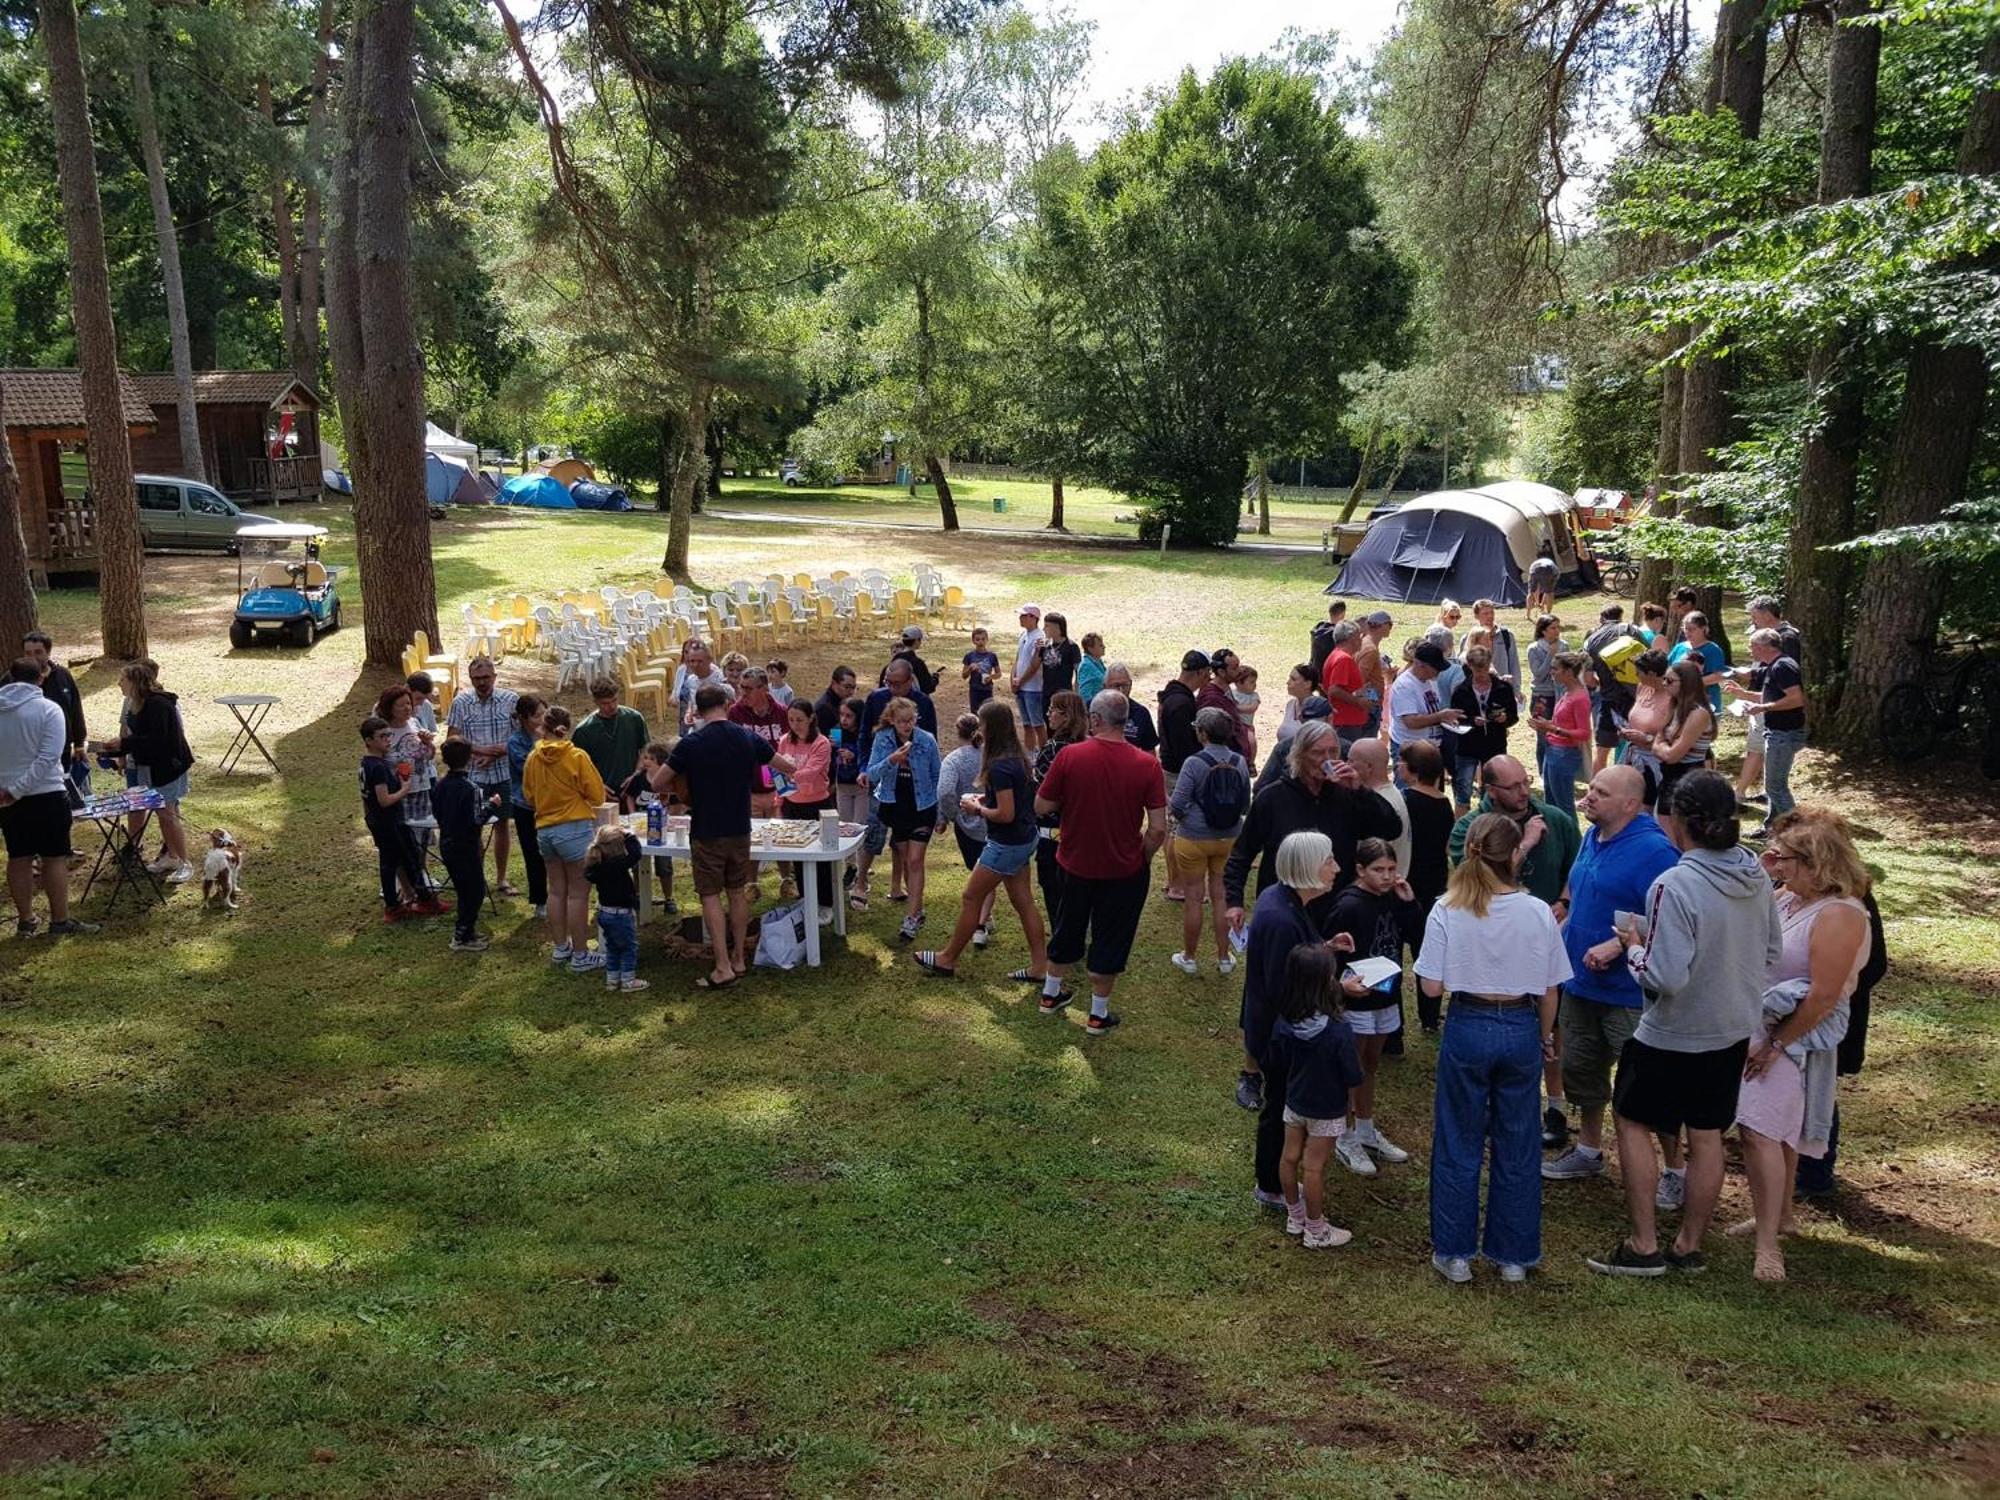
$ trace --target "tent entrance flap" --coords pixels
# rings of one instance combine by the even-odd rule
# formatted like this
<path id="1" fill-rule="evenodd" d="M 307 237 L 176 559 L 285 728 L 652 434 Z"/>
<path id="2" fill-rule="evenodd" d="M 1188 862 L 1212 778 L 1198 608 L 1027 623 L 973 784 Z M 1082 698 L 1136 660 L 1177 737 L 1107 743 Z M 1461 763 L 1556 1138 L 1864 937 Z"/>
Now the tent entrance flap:
<path id="1" fill-rule="evenodd" d="M 1392 566 L 1418 571 L 1447 571 L 1452 568 L 1463 543 L 1463 536 L 1433 537 L 1427 534 L 1422 536 L 1410 535 L 1403 537 L 1390 559 Z"/>

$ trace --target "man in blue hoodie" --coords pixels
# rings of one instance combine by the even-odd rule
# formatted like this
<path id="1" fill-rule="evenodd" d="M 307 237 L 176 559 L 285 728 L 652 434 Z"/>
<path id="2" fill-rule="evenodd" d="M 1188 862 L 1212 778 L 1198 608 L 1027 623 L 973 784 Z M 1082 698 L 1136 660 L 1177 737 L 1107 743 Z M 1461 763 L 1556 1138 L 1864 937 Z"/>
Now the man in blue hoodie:
<path id="1" fill-rule="evenodd" d="M 1658 823 L 1643 810 L 1644 780 L 1637 768 L 1615 764 L 1597 772 L 1586 793 L 1582 808 L 1593 827 L 1584 836 L 1558 911 L 1566 948 L 1574 973 L 1560 1004 L 1564 1096 L 1579 1112 L 1578 1144 L 1542 1166 L 1545 1179 L 1564 1180 L 1596 1176 L 1604 1172 L 1603 1133 L 1605 1108 L 1610 1102 L 1613 1069 L 1641 1019 L 1643 999 L 1639 986 L 1628 970 L 1614 927 L 1614 912 L 1641 912 L 1652 882 L 1678 862 L 1679 850 Z M 1678 1208 L 1684 1177 L 1677 1146 L 1670 1145 L 1658 1195 Z"/>

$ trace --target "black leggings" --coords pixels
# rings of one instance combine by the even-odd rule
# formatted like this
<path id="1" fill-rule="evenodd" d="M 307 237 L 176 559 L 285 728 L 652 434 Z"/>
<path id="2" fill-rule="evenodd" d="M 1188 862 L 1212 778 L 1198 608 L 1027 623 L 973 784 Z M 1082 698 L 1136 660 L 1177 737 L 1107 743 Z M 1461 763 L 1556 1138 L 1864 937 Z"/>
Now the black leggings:
<path id="1" fill-rule="evenodd" d="M 1259 1060 L 1263 1075 L 1264 1101 L 1258 1117 L 1255 1142 L 1255 1173 L 1257 1188 L 1276 1195 L 1282 1191 L 1279 1168 L 1285 1140 L 1284 1114 L 1288 1076 L 1282 1053 L 1267 1047 Z"/>
<path id="2" fill-rule="evenodd" d="M 836 808 L 835 800 L 831 797 L 819 802 L 796 802 L 788 800 L 780 803 L 785 819 L 817 823 L 822 812 Z M 830 910 L 834 900 L 833 863 L 819 860 L 813 867 L 816 871 L 817 895 L 820 911 Z M 805 866 L 800 864 L 788 867 L 802 876 Z"/>
<path id="3" fill-rule="evenodd" d="M 1043 899 L 1048 930 L 1053 933 L 1059 922 L 1063 877 L 1058 861 L 1058 845 L 1056 841 L 1042 838 L 1038 835 L 1035 859 L 1037 880 Z"/>
<path id="4" fill-rule="evenodd" d="M 516 805 L 513 809 L 513 824 L 516 834 L 516 841 L 526 870 L 530 902 L 536 906 L 544 906 L 548 900 L 547 891 L 546 866 L 537 841 L 535 815 L 532 809 Z"/>
<path id="5" fill-rule="evenodd" d="M 399 875 L 408 880 L 414 897 L 420 900 L 429 893 L 430 887 L 424 872 L 422 853 L 411 828 L 398 816 L 392 821 L 370 822 L 369 829 L 378 851 L 378 868 L 385 909 L 394 909 L 403 904 L 398 882 Z"/>

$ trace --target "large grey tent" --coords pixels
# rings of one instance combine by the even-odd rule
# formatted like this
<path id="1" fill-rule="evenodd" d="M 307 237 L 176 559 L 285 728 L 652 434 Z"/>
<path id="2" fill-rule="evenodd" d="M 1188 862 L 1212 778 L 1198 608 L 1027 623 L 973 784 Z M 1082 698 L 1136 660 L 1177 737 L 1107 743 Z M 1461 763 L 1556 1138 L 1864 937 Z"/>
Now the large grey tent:
<path id="1" fill-rule="evenodd" d="M 1410 602 L 1486 598 L 1511 606 L 1526 602 L 1525 573 L 1543 545 L 1550 547 L 1565 583 L 1575 584 L 1578 574 L 1573 501 L 1557 489 L 1524 481 L 1502 481 L 1472 489 L 1443 491 L 1422 495 L 1374 522 L 1328 592 Z"/>

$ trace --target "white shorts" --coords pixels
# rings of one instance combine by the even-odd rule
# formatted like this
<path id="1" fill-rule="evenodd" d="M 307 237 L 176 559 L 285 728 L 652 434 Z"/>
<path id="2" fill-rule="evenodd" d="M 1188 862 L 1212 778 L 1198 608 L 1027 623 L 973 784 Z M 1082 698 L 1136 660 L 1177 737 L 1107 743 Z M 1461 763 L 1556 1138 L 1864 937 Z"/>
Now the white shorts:
<path id="1" fill-rule="evenodd" d="M 1346 1009 L 1343 1016 L 1356 1037 L 1394 1034 L 1401 1029 L 1402 1023 L 1399 1006 L 1391 1005 L 1373 1009 Z"/>
<path id="2" fill-rule="evenodd" d="M 1766 747 L 1766 726 L 1764 716 L 1760 714 L 1746 715 L 1746 754 L 1762 754 Z"/>
<path id="3" fill-rule="evenodd" d="M 1344 1134 L 1346 1128 L 1344 1118 L 1324 1119 L 1313 1119 L 1301 1116 L 1286 1107 L 1283 1112 L 1283 1123 L 1288 1127 L 1304 1129 L 1309 1137 L 1336 1138 Z"/>

